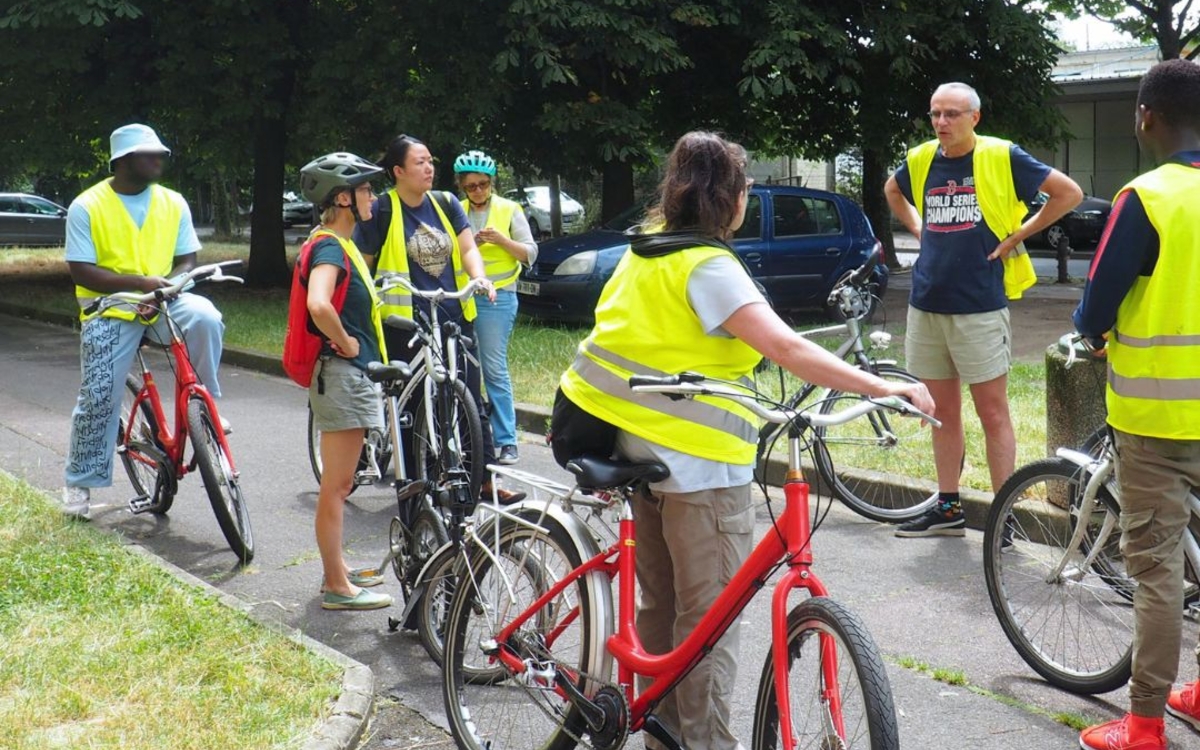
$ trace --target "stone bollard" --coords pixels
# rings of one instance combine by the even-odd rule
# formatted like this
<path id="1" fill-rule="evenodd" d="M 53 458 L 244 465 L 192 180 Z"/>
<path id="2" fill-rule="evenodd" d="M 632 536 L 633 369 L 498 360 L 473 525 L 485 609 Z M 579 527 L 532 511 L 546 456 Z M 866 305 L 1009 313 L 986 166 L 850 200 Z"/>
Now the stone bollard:
<path id="1" fill-rule="evenodd" d="M 1046 350 L 1045 359 L 1047 438 L 1047 455 L 1052 456 L 1058 447 L 1079 448 L 1090 434 L 1106 422 L 1105 389 L 1107 366 L 1105 359 L 1095 357 L 1080 344 L 1076 344 L 1076 360 L 1069 370 L 1066 365 L 1071 335 L 1067 334 Z"/>

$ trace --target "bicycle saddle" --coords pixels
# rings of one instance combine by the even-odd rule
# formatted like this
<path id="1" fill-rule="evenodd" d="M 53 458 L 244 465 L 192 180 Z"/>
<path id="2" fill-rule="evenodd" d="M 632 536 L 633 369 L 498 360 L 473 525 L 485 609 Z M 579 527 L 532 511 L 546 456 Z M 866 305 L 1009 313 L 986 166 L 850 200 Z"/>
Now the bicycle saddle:
<path id="1" fill-rule="evenodd" d="M 411 375 L 411 371 L 409 367 L 406 363 L 398 361 L 392 361 L 386 364 L 378 362 L 369 362 L 366 373 L 370 381 L 378 383 L 397 380 L 407 380 Z"/>
<path id="2" fill-rule="evenodd" d="M 604 459 L 592 456 L 582 456 L 567 461 L 566 467 L 575 477 L 581 487 L 591 489 L 606 489 L 623 488 L 640 481 L 661 482 L 670 476 L 670 470 L 659 462 L 629 462 Z"/>

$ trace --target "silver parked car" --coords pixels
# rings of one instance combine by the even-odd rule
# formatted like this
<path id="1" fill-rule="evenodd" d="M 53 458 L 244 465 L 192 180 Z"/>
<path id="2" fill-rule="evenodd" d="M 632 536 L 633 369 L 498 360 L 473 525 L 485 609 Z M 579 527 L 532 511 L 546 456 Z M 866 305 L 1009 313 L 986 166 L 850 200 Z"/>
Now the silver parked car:
<path id="1" fill-rule="evenodd" d="M 0 193 L 0 245 L 45 245 L 56 246 L 65 244 L 65 229 L 67 209 L 49 200 L 39 196 L 21 193 Z"/>
<path id="2" fill-rule="evenodd" d="M 505 197 L 515 201 L 523 207 L 528 218 L 533 237 L 538 238 L 551 230 L 550 211 L 550 190 L 548 186 L 535 186 L 517 190 L 506 191 Z M 567 232 L 583 228 L 585 219 L 585 212 L 583 206 L 564 191 L 560 191 L 563 230 Z"/>

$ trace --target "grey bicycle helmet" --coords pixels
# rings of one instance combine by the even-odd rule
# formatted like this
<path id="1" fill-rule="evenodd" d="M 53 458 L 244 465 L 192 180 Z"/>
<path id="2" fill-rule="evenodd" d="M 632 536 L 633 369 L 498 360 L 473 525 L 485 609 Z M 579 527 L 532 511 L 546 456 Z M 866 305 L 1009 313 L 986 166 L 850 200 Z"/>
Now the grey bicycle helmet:
<path id="1" fill-rule="evenodd" d="M 495 177 L 497 172 L 496 162 L 484 152 L 477 150 L 471 150 L 458 156 L 455 161 L 453 167 L 455 173 L 479 173 Z"/>
<path id="2" fill-rule="evenodd" d="M 356 155 L 345 152 L 336 152 L 319 157 L 301 168 L 301 191 L 305 199 L 309 201 L 319 208 L 327 207 L 335 195 L 344 190 L 353 188 L 372 179 L 384 171 L 378 166 Z"/>

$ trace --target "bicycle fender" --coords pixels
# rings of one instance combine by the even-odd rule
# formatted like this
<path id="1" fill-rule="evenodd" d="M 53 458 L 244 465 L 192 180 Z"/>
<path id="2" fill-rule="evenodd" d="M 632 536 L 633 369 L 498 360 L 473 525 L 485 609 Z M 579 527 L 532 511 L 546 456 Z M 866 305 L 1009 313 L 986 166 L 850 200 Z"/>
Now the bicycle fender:
<path id="1" fill-rule="evenodd" d="M 414 589 L 412 599 L 415 600 L 419 598 L 416 594 L 416 588 L 420 588 L 423 591 L 427 586 L 427 577 L 432 572 L 433 563 L 440 562 L 440 558 L 445 551 L 449 550 L 452 555 L 454 552 L 454 542 L 446 542 L 434 551 L 426 560 L 419 572 L 416 579 L 417 585 Z"/>
<path id="2" fill-rule="evenodd" d="M 1056 456 L 1077 465 L 1081 468 L 1087 469 L 1096 462 L 1095 458 L 1083 452 L 1066 448 L 1058 448 L 1055 453 Z"/>

